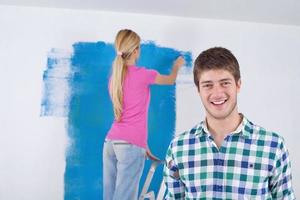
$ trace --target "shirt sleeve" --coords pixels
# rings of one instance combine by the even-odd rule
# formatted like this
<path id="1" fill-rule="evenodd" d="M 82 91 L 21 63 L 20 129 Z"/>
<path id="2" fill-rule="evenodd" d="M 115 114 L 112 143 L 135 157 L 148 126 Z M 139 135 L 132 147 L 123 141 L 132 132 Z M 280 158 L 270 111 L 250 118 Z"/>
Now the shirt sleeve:
<path id="1" fill-rule="evenodd" d="M 158 72 L 156 70 L 152 69 L 148 69 L 144 68 L 143 70 L 144 74 L 144 80 L 146 83 L 147 84 L 154 84 L 156 77 L 158 74 Z"/>
<path id="2" fill-rule="evenodd" d="M 283 139 L 282 140 L 279 145 L 279 151 L 278 155 L 276 159 L 275 167 L 273 171 L 273 175 L 270 182 L 270 188 L 272 196 L 272 198 L 277 199 L 295 199 L 295 195 L 292 186 L 292 185 L 291 164 L 289 158 L 288 150 L 284 144 Z"/>
<path id="3" fill-rule="evenodd" d="M 173 157 L 172 148 L 172 144 L 171 144 L 168 149 L 166 157 L 166 162 L 164 166 L 164 174 L 163 172 L 164 178 L 164 182 L 166 186 L 167 190 L 166 199 L 171 200 L 183 200 L 185 196 L 185 187 L 184 183 L 180 180 L 178 167 L 177 166 L 174 161 Z"/>

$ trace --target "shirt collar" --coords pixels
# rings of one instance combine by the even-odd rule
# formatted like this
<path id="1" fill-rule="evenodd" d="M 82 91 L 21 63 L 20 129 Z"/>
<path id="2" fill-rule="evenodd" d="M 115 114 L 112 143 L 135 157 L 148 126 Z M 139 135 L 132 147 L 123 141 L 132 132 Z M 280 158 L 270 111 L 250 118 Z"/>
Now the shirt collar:
<path id="1" fill-rule="evenodd" d="M 254 125 L 242 114 L 241 114 L 243 118 L 241 123 L 239 125 L 236 130 L 231 133 L 232 134 L 239 134 L 245 137 L 245 138 L 249 138 L 251 135 L 251 134 L 253 131 L 252 125 Z M 209 131 L 208 130 L 206 120 L 204 120 L 196 126 L 196 127 L 195 135 L 203 136 L 204 135 L 210 135 Z"/>

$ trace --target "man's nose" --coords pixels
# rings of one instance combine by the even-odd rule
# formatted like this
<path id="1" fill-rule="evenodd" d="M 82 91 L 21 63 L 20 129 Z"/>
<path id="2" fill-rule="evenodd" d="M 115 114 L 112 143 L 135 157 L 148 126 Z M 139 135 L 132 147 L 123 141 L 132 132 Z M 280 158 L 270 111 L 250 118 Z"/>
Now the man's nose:
<path id="1" fill-rule="evenodd" d="M 224 92 L 224 88 L 219 85 L 214 85 L 213 89 L 212 90 L 212 95 L 217 96 L 222 95 Z"/>

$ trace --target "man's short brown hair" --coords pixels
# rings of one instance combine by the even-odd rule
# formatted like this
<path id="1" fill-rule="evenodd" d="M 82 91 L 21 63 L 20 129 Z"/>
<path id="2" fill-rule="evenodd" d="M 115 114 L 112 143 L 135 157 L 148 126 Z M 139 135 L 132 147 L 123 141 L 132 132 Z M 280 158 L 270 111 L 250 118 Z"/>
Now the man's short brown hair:
<path id="1" fill-rule="evenodd" d="M 198 89 L 199 91 L 199 78 L 202 72 L 209 70 L 218 70 L 220 69 L 229 71 L 233 76 L 237 84 L 240 78 L 240 74 L 239 65 L 237 60 L 233 54 L 228 49 L 221 47 L 215 47 L 204 51 L 197 57 L 194 63 L 193 76 L 194 74 L 194 82 Z"/>

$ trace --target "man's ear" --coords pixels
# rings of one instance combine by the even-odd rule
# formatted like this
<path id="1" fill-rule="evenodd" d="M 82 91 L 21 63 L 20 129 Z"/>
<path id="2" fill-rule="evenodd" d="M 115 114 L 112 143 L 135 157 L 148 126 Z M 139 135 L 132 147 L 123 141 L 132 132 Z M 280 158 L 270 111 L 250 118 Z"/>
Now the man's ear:
<path id="1" fill-rule="evenodd" d="M 237 92 L 240 92 L 241 86 L 241 79 L 239 79 L 236 84 L 237 84 Z"/>

